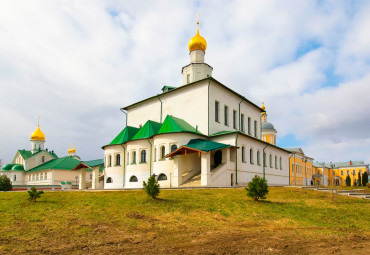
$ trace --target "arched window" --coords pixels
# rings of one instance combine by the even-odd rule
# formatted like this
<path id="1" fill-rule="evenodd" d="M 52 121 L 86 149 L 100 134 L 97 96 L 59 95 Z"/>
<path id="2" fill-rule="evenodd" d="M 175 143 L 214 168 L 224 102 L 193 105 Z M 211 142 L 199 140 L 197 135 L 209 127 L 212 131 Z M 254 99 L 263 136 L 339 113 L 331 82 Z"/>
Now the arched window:
<path id="1" fill-rule="evenodd" d="M 40 176 L 40 180 L 43 180 L 43 173 L 41 173 Z"/>
<path id="2" fill-rule="evenodd" d="M 275 157 L 275 169 L 277 169 L 278 168 L 277 157 L 276 155 Z"/>
<path id="3" fill-rule="evenodd" d="M 154 150 L 154 161 L 156 161 L 157 153 L 157 147 L 155 147 Z"/>
<path id="4" fill-rule="evenodd" d="M 45 172 L 44 178 L 46 181 L 47 177 L 47 172 Z"/>
<path id="5" fill-rule="evenodd" d="M 43 155 L 41 160 L 43 164 L 45 161 L 45 156 L 44 157 Z"/>
<path id="6" fill-rule="evenodd" d="M 131 176 L 129 182 L 138 182 L 138 180 L 136 176 Z"/>
<path id="7" fill-rule="evenodd" d="M 167 180 L 167 176 L 165 174 L 161 173 L 158 177 L 158 181 L 163 181 Z"/>
<path id="8" fill-rule="evenodd" d="M 176 146 L 175 144 L 171 146 L 171 153 L 177 150 L 178 146 L 177 148 L 177 144 Z"/>
<path id="9" fill-rule="evenodd" d="M 246 162 L 245 157 L 245 148 L 246 147 L 242 146 L 242 162 Z"/>
<path id="10" fill-rule="evenodd" d="M 166 154 L 165 153 L 165 146 L 161 146 L 161 159 L 163 159 L 164 158 Z"/>
<path id="11" fill-rule="evenodd" d="M 37 172 L 36 177 L 36 181 L 40 180 L 39 179 L 39 174 Z"/>
<path id="12" fill-rule="evenodd" d="M 263 152 L 263 163 L 266 168 L 267 166 L 267 157 L 265 152 Z"/>
<path id="13" fill-rule="evenodd" d="M 271 169 L 273 165 L 272 160 L 272 156 L 270 153 L 269 158 L 270 167 Z"/>
<path id="14" fill-rule="evenodd" d="M 27 176 L 29 177 L 28 180 L 31 181 L 31 175 Z"/>
<path id="15" fill-rule="evenodd" d="M 260 151 L 257 151 L 257 164 L 260 165 Z"/>
<path id="16" fill-rule="evenodd" d="M 14 173 L 13 180 L 14 181 L 16 181 L 16 175 Z"/>
<path id="17" fill-rule="evenodd" d="M 113 183 L 113 179 L 110 177 L 109 176 L 106 180 L 106 183 Z"/>
<path id="18" fill-rule="evenodd" d="M 141 163 L 145 163 L 146 161 L 146 150 L 142 150 L 141 153 Z"/>
<path id="19" fill-rule="evenodd" d="M 253 149 L 250 149 L 250 163 L 253 164 L 254 164 L 253 151 Z"/>
<path id="20" fill-rule="evenodd" d="M 112 158 L 110 154 L 108 157 L 108 167 L 112 166 L 111 165 L 111 162 Z"/>
<path id="21" fill-rule="evenodd" d="M 119 166 L 121 165 L 120 160 L 120 154 L 117 154 L 116 157 L 116 165 Z"/>

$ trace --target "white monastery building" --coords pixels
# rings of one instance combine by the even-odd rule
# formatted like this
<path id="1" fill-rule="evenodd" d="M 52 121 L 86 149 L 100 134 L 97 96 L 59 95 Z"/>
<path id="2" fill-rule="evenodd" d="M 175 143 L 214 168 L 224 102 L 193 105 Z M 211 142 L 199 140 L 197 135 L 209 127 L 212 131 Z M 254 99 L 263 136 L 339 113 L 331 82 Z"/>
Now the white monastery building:
<path id="1" fill-rule="evenodd" d="M 204 61 L 207 42 L 199 33 L 199 21 L 196 35 L 189 41 L 190 63 L 182 68 L 183 82 L 182 86 L 176 87 L 162 87 L 162 93 L 122 108 L 127 112 L 127 125 L 110 144 L 103 146 L 105 157 L 104 189 L 133 188 L 142 188 L 144 181 L 154 174 L 162 187 L 209 186 L 227 187 L 239 185 L 246 185 L 255 176 L 265 176 L 269 185 L 289 185 L 289 160 L 290 152 L 282 148 L 276 146 L 276 141 L 270 143 L 262 140 L 262 119 L 265 114 L 264 108 L 261 108 L 241 95 L 221 83 L 212 77 L 213 68 Z"/>

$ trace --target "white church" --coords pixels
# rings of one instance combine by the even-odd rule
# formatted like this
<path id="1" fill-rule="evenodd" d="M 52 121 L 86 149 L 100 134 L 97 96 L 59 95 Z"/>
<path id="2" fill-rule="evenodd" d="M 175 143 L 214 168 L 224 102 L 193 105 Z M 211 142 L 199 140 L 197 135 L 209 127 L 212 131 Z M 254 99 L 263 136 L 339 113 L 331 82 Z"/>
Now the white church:
<path id="1" fill-rule="evenodd" d="M 243 96 L 234 91 L 212 77 L 213 68 L 204 61 L 207 42 L 199 33 L 199 21 L 196 35 L 189 41 L 190 63 L 182 68 L 183 84 L 178 87 L 163 87 L 161 93 L 122 108 L 127 112 L 127 126 L 113 140 L 110 144 L 103 146 L 105 157 L 104 189 L 142 188 L 143 184 L 151 175 L 155 175 L 161 187 L 185 187 L 192 186 L 225 187 L 246 185 L 255 175 L 265 177 L 270 185 L 289 185 L 289 160 L 290 152 L 282 148 L 276 146 L 276 141 L 270 143 L 263 141 L 262 121 L 265 114 L 264 106 L 261 108 Z"/>

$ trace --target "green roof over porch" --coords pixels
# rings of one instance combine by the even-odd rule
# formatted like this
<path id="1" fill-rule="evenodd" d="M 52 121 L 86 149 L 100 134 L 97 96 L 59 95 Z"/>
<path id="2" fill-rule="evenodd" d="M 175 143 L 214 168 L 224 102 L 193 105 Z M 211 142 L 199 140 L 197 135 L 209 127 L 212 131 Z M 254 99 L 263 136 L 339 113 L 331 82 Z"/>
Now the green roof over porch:
<path id="1" fill-rule="evenodd" d="M 231 145 L 216 142 L 202 139 L 193 139 L 188 142 L 188 144 L 182 146 L 173 152 L 165 156 L 165 158 L 170 157 L 177 155 L 186 154 L 188 150 L 189 153 L 200 152 L 206 153 L 207 152 L 218 150 L 230 147 L 236 147 Z"/>

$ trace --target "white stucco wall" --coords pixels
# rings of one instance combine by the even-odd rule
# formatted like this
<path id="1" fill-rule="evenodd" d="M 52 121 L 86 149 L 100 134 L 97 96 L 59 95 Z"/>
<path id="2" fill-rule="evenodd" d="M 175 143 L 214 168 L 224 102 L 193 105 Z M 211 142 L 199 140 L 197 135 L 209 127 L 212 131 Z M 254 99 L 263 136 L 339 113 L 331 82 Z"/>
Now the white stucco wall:
<path id="1" fill-rule="evenodd" d="M 245 132 L 248 133 L 248 117 L 252 118 L 251 119 L 251 135 L 255 136 L 254 135 L 254 121 L 257 121 L 257 137 L 260 138 L 260 122 L 261 124 L 260 115 L 260 110 L 249 102 L 243 100 L 237 95 L 228 90 L 216 83 L 212 80 L 210 88 L 209 103 L 210 107 L 209 111 L 210 131 L 210 135 L 222 131 L 232 131 L 239 130 L 239 102 L 240 104 L 240 113 L 244 115 L 244 120 Z M 219 101 L 219 122 L 215 122 L 215 101 Z M 228 125 L 225 125 L 224 120 L 225 120 L 224 115 L 225 111 L 224 110 L 225 105 L 228 106 Z M 234 130 L 233 123 L 233 113 L 234 109 L 237 113 L 236 118 L 236 127 Z"/>

